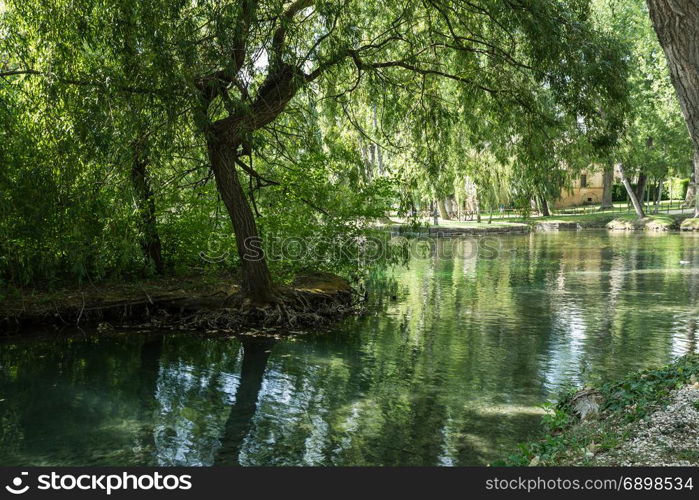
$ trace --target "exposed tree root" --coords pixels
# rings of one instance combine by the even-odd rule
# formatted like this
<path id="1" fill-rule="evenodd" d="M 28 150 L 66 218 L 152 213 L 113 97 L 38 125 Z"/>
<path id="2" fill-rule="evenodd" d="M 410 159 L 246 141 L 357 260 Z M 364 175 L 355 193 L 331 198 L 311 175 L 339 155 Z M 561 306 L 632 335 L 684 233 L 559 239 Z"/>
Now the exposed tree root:
<path id="1" fill-rule="evenodd" d="M 121 296 L 86 304 L 84 300 L 63 304 L 56 304 L 54 308 L 25 308 L 18 314 L 9 315 L 0 323 L 17 328 L 31 324 L 53 324 L 59 326 L 99 324 L 102 329 L 114 326 L 127 326 L 202 329 L 220 329 L 237 330 L 249 327 L 278 328 L 287 329 L 305 326 L 315 326 L 331 323 L 357 310 L 361 302 L 360 297 L 345 280 L 331 274 L 316 273 L 300 276 L 291 286 L 277 289 L 271 300 L 265 303 L 255 303 L 233 286 L 229 290 L 209 289 L 190 294 L 183 290 L 179 293 L 145 294 L 145 297 Z"/>
<path id="2" fill-rule="evenodd" d="M 289 288 L 279 290 L 272 301 L 265 304 L 256 304 L 243 295 L 238 294 L 228 298 L 225 306 L 212 309 L 203 309 L 181 319 L 180 323 L 183 327 L 213 329 L 236 329 L 248 326 L 275 327 L 292 328 L 302 326 L 326 324 L 339 319 L 354 311 L 357 304 L 351 292 L 341 292 L 327 293 Z"/>

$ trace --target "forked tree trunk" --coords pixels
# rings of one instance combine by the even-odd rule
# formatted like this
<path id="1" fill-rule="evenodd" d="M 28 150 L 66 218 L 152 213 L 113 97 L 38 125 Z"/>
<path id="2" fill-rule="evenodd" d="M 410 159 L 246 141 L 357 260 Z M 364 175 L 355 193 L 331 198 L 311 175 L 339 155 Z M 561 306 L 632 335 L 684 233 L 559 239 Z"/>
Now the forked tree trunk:
<path id="1" fill-rule="evenodd" d="M 136 153 L 133 159 L 131 171 L 131 179 L 134 192 L 136 205 L 139 213 L 140 245 L 146 262 L 154 267 L 155 271 L 160 274 L 165 269 L 162 257 L 162 246 L 158 231 L 155 202 L 149 176 L 147 159 L 141 153 Z"/>
<path id="2" fill-rule="evenodd" d="M 618 166 L 622 182 L 633 205 L 636 213 L 639 218 L 644 218 L 645 216 L 642 206 L 639 201 L 624 171 L 623 164 L 619 162 Z"/>
<path id="3" fill-rule="evenodd" d="M 695 182 L 699 181 L 697 173 L 699 169 L 699 4 L 696 0 L 647 0 L 651 19 L 655 30 L 666 57 L 672 82 L 678 96 L 679 103 L 695 148 L 694 164 L 695 176 Z M 699 215 L 699 196 L 695 196 L 695 217 Z"/>
<path id="4" fill-rule="evenodd" d="M 242 276 L 242 292 L 256 303 L 268 303 L 274 301 L 274 287 L 262 248 L 262 242 L 258 232 L 254 216 L 249 203 L 239 180 L 236 168 L 236 152 L 223 141 L 210 134 L 207 138 L 208 155 L 219 193 L 228 211 L 234 230 L 238 254 L 241 262 Z"/>
<path id="5" fill-rule="evenodd" d="M 614 173 L 613 166 L 614 165 L 610 164 L 605 166 L 603 173 L 603 190 L 602 201 L 600 209 L 606 209 L 613 208 L 613 187 Z"/>

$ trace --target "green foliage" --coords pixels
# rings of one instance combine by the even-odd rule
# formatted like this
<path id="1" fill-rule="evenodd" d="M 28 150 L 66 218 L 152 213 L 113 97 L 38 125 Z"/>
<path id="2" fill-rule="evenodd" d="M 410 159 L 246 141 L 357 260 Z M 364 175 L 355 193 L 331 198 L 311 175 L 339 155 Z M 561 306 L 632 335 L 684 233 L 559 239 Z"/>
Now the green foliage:
<path id="1" fill-rule="evenodd" d="M 569 409 L 562 405 L 561 407 L 553 403 L 548 402 L 541 406 L 548 412 L 543 417 L 542 422 L 547 432 L 554 432 L 562 430 L 570 424 L 571 420 L 571 416 L 569 412 Z"/>
<path id="2" fill-rule="evenodd" d="M 561 396 L 558 403 L 546 403 L 545 408 L 549 411 L 543 420 L 542 437 L 537 440 L 521 444 L 518 452 L 511 455 L 501 465 L 523 466 L 529 464 L 535 456 L 540 464 L 552 465 L 574 463 L 578 460 L 580 449 L 584 450 L 593 443 L 595 448 L 601 450 L 613 448 L 626 438 L 620 429 L 625 429 L 624 425 L 641 419 L 666 403 L 671 392 L 694 380 L 699 373 L 699 354 L 688 354 L 670 364 L 657 369 L 650 369 L 631 374 L 618 381 L 604 383 L 597 388 L 602 398 L 601 416 L 590 424 L 581 423 L 574 413 L 569 401 L 576 391 L 572 390 Z"/>
<path id="3" fill-rule="evenodd" d="M 629 68 L 628 82 L 630 90 L 629 97 L 629 108 L 625 121 L 625 131 L 621 141 L 610 155 L 617 160 L 624 162 L 626 170 L 632 173 L 645 172 L 651 179 L 660 180 L 670 176 L 684 177 L 690 172 L 693 150 L 671 81 L 665 58 L 650 20 L 645 3 L 634 0 L 599 1 L 597 9 L 602 23 L 612 30 L 629 46 L 633 61 Z"/>
<path id="4" fill-rule="evenodd" d="M 391 211 L 416 215 L 438 200 L 451 200 L 468 211 L 493 211 L 506 204 L 528 209 L 531 198 L 554 200 L 577 172 L 615 147 L 628 116 L 628 83 L 637 75 L 629 61 L 633 34 L 620 36 L 609 25 L 622 19 L 587 0 L 523 2 L 514 9 L 497 0 L 409 2 L 313 1 L 297 13 L 283 0 L 200 2 L 164 1 L 45 2 L 9 0 L 0 14 L 0 73 L 0 111 L 3 121 L 0 151 L 1 279 L 18 285 L 147 275 L 157 271 L 145 250 L 156 238 L 161 242 L 166 271 L 232 269 L 239 264 L 228 215 L 209 170 L 207 144 L 211 128 L 225 118 L 262 122 L 241 132 L 248 170 L 238 172 L 264 238 L 276 236 L 352 241 Z M 284 259 L 270 264 L 283 279 L 298 269 L 314 266 L 351 272 L 329 243 L 314 258 Z M 294 71 L 292 97 L 274 117 L 260 119 L 260 97 L 291 67 Z M 133 180 L 136 166 L 143 166 L 145 186 Z M 648 63 L 648 72 L 658 70 L 657 57 Z"/>
<path id="5" fill-rule="evenodd" d="M 671 182 L 669 187 L 667 187 L 667 198 L 678 199 L 685 199 L 690 182 L 690 178 L 673 178 Z"/>
<path id="6" fill-rule="evenodd" d="M 636 420 L 645 416 L 652 407 L 663 402 L 672 390 L 679 388 L 688 382 L 692 376 L 699 374 L 699 356 L 691 354 L 681 358 L 674 363 L 655 370 L 647 370 L 627 377 L 621 381 L 602 385 L 600 389 L 605 401 L 603 409 L 612 413 L 618 413 L 624 410 L 623 419 L 628 420 Z"/>

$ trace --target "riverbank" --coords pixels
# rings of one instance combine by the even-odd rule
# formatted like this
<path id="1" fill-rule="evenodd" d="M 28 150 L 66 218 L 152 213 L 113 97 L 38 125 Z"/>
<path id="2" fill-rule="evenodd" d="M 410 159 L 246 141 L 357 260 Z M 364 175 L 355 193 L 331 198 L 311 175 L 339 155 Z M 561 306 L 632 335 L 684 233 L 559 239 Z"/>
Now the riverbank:
<path id="1" fill-rule="evenodd" d="M 298 276 L 288 287 L 279 288 L 280 301 L 268 307 L 263 307 L 242 303 L 239 297 L 240 288 L 231 275 L 196 275 L 163 277 L 124 283 L 101 283 L 53 290 L 19 289 L 8 290 L 0 303 L 0 331 L 10 332 L 28 326 L 51 325 L 58 327 L 67 326 L 98 325 L 102 328 L 137 326 L 202 328 L 239 328 L 249 326 L 289 326 L 322 324 L 348 313 L 352 309 L 354 294 L 348 282 L 340 277 L 326 273 L 311 273 Z"/>
<path id="2" fill-rule="evenodd" d="M 544 418 L 544 435 L 537 440 L 520 445 L 520 451 L 510 456 L 500 465 L 561 466 L 699 466 L 699 354 L 689 354 L 662 368 L 634 373 L 619 381 L 568 393 L 555 405 L 548 407 L 549 412 Z"/>
<path id="3" fill-rule="evenodd" d="M 495 219 L 491 222 L 461 221 L 441 220 L 438 225 L 433 224 L 413 225 L 400 220 L 384 226 L 390 229 L 394 234 L 439 237 L 448 237 L 464 235 L 515 234 L 534 232 L 544 232 L 570 230 L 593 229 L 602 229 L 632 231 L 658 231 L 689 230 L 695 226 L 686 222 L 696 220 L 689 218 L 690 214 L 651 214 L 642 219 L 638 219 L 635 215 L 610 212 L 594 213 L 525 218 L 513 218 L 505 221 Z"/>

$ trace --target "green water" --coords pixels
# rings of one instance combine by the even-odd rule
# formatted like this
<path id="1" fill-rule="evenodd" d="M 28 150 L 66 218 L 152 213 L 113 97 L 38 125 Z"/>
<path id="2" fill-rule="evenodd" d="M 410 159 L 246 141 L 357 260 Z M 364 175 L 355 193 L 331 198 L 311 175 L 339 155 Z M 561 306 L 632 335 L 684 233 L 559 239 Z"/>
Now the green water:
<path id="1" fill-rule="evenodd" d="M 569 385 L 613 378 L 632 370 L 663 363 L 698 347 L 699 238 L 678 234 L 652 236 L 585 232 L 506 236 L 489 240 L 477 258 L 471 258 L 471 243 L 439 240 L 435 257 L 413 259 L 408 269 L 397 270 L 376 290 L 374 303 L 366 316 L 348 319 L 328 332 L 303 335 L 294 341 L 243 341 L 183 334 L 162 336 L 154 333 L 60 336 L 47 332 L 39 337 L 7 338 L 0 343 L 0 465 L 208 465 L 212 464 L 275 465 L 482 465 L 504 457 L 537 429 L 541 413 L 538 405 Z"/>

